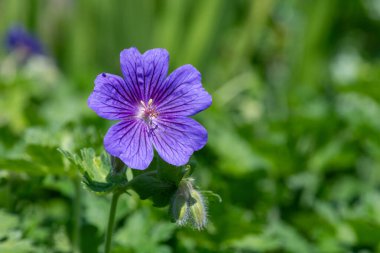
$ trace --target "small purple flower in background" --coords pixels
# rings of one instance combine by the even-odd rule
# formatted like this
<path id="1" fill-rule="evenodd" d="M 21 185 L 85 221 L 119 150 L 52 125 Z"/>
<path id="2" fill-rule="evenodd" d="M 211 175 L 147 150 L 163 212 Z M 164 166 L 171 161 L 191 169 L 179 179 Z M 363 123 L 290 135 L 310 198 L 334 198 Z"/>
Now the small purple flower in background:
<path id="1" fill-rule="evenodd" d="M 5 38 L 5 43 L 6 49 L 10 52 L 16 51 L 20 51 L 24 53 L 26 57 L 27 57 L 34 54 L 44 54 L 44 49 L 42 45 L 39 40 L 29 33 L 21 26 L 17 25 L 12 27 L 8 30 L 6 35 Z"/>
<path id="2" fill-rule="evenodd" d="M 120 56 L 121 68 L 124 78 L 111 74 L 102 73 L 96 77 L 94 90 L 88 100 L 88 106 L 100 116 L 107 119 L 121 121 L 109 129 L 104 139 L 104 146 L 108 153 L 119 158 L 129 167 L 142 170 L 147 168 L 153 159 L 153 146 L 164 161 L 177 166 L 186 164 L 193 152 L 199 150 L 206 144 L 208 136 L 205 128 L 197 122 L 189 117 L 209 107 L 213 100 L 201 85 L 201 74 L 192 65 L 185 65 L 178 68 L 167 77 L 169 62 L 169 53 L 164 49 L 153 49 L 142 54 L 135 48 L 122 50 Z"/>

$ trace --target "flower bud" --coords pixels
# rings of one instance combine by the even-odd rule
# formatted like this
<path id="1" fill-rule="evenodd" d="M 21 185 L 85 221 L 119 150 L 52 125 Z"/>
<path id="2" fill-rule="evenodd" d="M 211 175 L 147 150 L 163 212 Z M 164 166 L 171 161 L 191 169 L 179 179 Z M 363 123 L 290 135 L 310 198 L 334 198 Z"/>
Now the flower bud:
<path id="1" fill-rule="evenodd" d="M 206 226 L 207 222 L 207 212 L 203 197 L 199 192 L 193 189 L 191 192 L 192 199 L 195 200 L 192 202 L 194 203 L 190 205 L 190 211 L 193 224 L 193 225 L 196 229 L 201 230 Z"/>
<path id="2" fill-rule="evenodd" d="M 170 212 L 172 217 L 176 222 L 177 224 L 181 226 L 189 224 L 196 229 L 201 230 L 206 226 L 207 222 L 207 211 L 204 199 L 200 192 L 194 189 L 192 184 L 193 180 L 188 178 L 189 179 L 184 179 L 179 183 L 178 188 L 176 192 L 172 198 L 170 205 Z"/>
<path id="3" fill-rule="evenodd" d="M 175 194 L 172 200 L 170 208 L 171 213 L 172 217 L 177 223 L 177 224 L 181 226 L 186 224 L 188 217 L 188 209 L 186 201 L 186 198 L 181 194 Z"/>

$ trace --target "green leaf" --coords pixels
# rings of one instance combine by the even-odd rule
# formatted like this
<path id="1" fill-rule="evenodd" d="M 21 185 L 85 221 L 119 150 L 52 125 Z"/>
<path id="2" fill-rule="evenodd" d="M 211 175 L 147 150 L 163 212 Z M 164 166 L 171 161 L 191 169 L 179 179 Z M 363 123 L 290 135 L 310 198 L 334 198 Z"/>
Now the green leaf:
<path id="1" fill-rule="evenodd" d="M 83 161 L 83 167 L 86 172 L 92 177 L 92 179 L 100 181 L 105 181 L 109 172 L 111 169 L 111 165 L 110 160 L 106 153 L 104 152 L 102 153 L 100 157 L 96 155 L 94 150 L 92 149 L 83 149 L 81 150 L 81 154 Z"/>
<path id="2" fill-rule="evenodd" d="M 148 173 L 138 175 L 129 182 L 130 187 L 139 195 L 142 200 L 150 198 L 155 206 L 160 207 L 168 205 L 171 197 L 174 193 L 177 187 L 174 182 L 167 181 L 160 178 L 156 172 L 146 172 Z"/>
<path id="3" fill-rule="evenodd" d="M 368 220 L 354 218 L 348 220 L 348 223 L 356 234 L 358 242 L 363 245 L 374 245 L 378 243 L 379 242 L 380 234 L 380 226 L 378 223 Z"/>
<path id="4" fill-rule="evenodd" d="M 115 181 L 110 180 L 109 174 L 111 170 L 111 162 L 109 157 L 104 151 L 100 156 L 96 156 L 95 151 L 91 148 L 85 148 L 80 151 L 80 155 L 67 151 L 60 149 L 59 150 L 68 160 L 72 165 L 80 171 L 83 177 L 83 182 L 87 187 L 91 191 L 102 194 L 108 193 L 112 191 L 121 185 L 125 185 L 126 181 L 125 172 L 124 175 L 124 181 L 119 178 Z"/>
<path id="5" fill-rule="evenodd" d="M 37 250 L 30 240 L 26 239 L 23 239 L 11 238 L 0 243 L 0 252 L 4 252 L 19 253 L 41 252 L 42 251 Z"/>
<path id="6" fill-rule="evenodd" d="M 5 211 L 0 209 L 0 221 L 1 219 L 0 228 L 0 237 L 6 236 L 10 231 L 16 227 L 17 227 L 19 220 L 17 216 L 6 212 Z"/>
<path id="7" fill-rule="evenodd" d="M 170 200 L 175 192 L 179 184 L 183 177 L 190 175 L 192 171 L 189 165 L 177 167 L 164 162 L 157 154 L 150 165 L 146 170 L 142 171 L 136 170 L 132 170 L 134 178 L 129 183 L 132 189 L 137 192 L 141 199 L 151 199 L 154 206 L 158 207 L 162 207 L 168 205 Z"/>
<path id="8" fill-rule="evenodd" d="M 161 165 L 158 169 L 158 177 L 164 181 L 172 182 L 173 183 L 178 186 L 179 182 L 181 181 L 184 176 L 190 174 L 191 170 L 190 165 L 178 167 L 171 165 L 167 164 L 165 165 Z"/>
<path id="9" fill-rule="evenodd" d="M 91 177 L 86 171 L 83 176 L 83 182 L 87 187 L 89 189 L 94 192 L 102 194 L 108 193 L 115 189 L 115 185 L 110 182 L 102 182 L 94 181 Z"/>
<path id="10" fill-rule="evenodd" d="M 68 172 L 64 170 L 64 165 L 62 161 L 62 158 L 58 152 L 56 147 L 52 147 L 33 144 L 29 145 L 28 145 L 26 149 L 26 153 L 30 156 L 33 162 L 33 163 L 38 164 L 41 166 L 46 167 L 49 173 L 58 174 L 64 174 Z"/>
<path id="11" fill-rule="evenodd" d="M 138 252 L 142 253 L 161 252 L 170 252 L 170 248 L 168 251 L 165 251 L 164 245 L 166 241 L 172 237 L 174 232 L 176 228 L 175 224 L 167 222 L 163 222 L 154 218 L 151 214 L 149 209 L 145 208 L 141 208 L 133 213 L 131 215 L 127 220 L 124 226 L 115 232 L 115 242 L 118 244 L 123 246 L 124 251 L 120 252 L 125 252 L 126 248 L 128 252 Z"/>
<path id="12" fill-rule="evenodd" d="M 24 253 L 29 252 L 37 252 L 36 248 L 34 248 L 31 241 L 27 239 L 20 238 L 18 231 L 13 231 L 20 226 L 19 222 L 20 220 L 18 216 L 8 213 L 0 209 L 0 221 L 1 219 L 0 228 L 0 239 L 1 237 L 0 246 L 0 252 Z"/>
<path id="13" fill-rule="evenodd" d="M 188 165 L 178 167 L 167 163 L 160 158 L 158 154 L 156 154 L 153 159 L 153 160 L 147 169 L 142 171 L 138 170 L 132 170 L 133 176 L 135 177 L 144 174 L 148 172 L 152 172 L 154 171 L 158 173 L 158 177 L 164 181 L 172 182 L 177 185 L 185 175 L 191 175 L 193 168 Z"/>
<path id="14" fill-rule="evenodd" d="M 24 172 L 29 174 L 38 175 L 42 175 L 47 173 L 47 169 L 27 159 L 21 158 L 14 158 L 16 159 L 10 158 L 0 158 L 0 168 L 3 169 L 18 172 Z"/>
<path id="15" fill-rule="evenodd" d="M 19 172 L 23 172 L 34 175 L 54 174 L 55 175 L 68 175 L 73 174 L 69 171 L 65 170 L 61 157 L 57 151 L 55 147 L 44 146 L 42 145 L 32 144 L 26 146 L 25 150 L 25 154 L 21 156 L 11 157 L 0 157 L 0 168 L 12 171 Z"/>

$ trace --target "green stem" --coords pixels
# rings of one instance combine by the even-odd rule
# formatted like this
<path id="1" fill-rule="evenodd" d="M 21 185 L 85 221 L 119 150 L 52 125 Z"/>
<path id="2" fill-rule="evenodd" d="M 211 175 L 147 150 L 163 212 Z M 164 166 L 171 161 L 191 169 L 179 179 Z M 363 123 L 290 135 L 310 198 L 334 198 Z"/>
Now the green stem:
<path id="1" fill-rule="evenodd" d="M 112 199 L 110 211 L 109 215 L 108 226 L 106 234 L 105 251 L 103 252 L 108 253 L 109 253 L 111 248 L 112 238 L 114 224 L 116 211 L 117 204 L 120 193 L 116 192 L 115 192 L 112 197 Z"/>
<path id="2" fill-rule="evenodd" d="M 78 253 L 76 252 L 80 252 L 80 231 L 81 223 L 80 225 L 81 217 L 81 206 L 82 202 L 81 195 L 81 182 L 79 178 L 74 178 L 75 193 L 74 204 L 73 202 L 74 208 L 74 215 L 73 236 L 73 252 Z"/>

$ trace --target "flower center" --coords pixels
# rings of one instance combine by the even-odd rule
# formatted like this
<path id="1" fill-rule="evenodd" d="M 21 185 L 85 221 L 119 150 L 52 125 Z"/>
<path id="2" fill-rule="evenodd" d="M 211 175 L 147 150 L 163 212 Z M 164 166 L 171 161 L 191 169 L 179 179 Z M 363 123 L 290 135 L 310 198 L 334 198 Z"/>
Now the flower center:
<path id="1" fill-rule="evenodd" d="M 142 119 L 151 127 L 152 127 L 155 125 L 153 121 L 153 120 L 157 118 L 158 114 L 157 110 L 156 112 L 156 108 L 153 104 L 153 100 L 151 99 L 149 99 L 148 103 L 145 103 L 145 102 L 141 100 L 140 102 L 142 106 L 141 106 L 139 111 L 138 113 L 138 117 Z"/>

